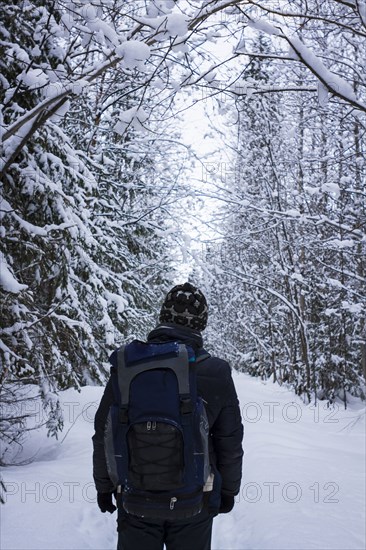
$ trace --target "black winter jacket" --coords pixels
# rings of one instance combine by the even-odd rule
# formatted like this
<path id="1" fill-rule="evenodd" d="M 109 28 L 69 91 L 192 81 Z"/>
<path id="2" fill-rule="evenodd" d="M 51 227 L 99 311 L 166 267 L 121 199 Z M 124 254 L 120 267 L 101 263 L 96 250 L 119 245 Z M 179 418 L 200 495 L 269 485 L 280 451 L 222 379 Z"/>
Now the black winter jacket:
<path id="1" fill-rule="evenodd" d="M 210 446 L 211 464 L 215 466 L 222 478 L 221 493 L 226 495 L 235 496 L 240 490 L 243 451 L 242 447 L 243 429 L 237 395 L 231 375 L 231 369 L 227 362 L 215 357 L 209 357 L 197 364 L 197 374 L 198 392 L 204 400 L 210 428 Z M 115 488 L 108 474 L 104 446 L 104 434 L 109 408 L 114 399 L 111 381 L 109 379 L 95 417 L 95 433 L 93 437 L 93 474 L 97 492 L 112 492 Z M 177 341 L 191 345 L 198 354 L 204 353 L 201 334 L 188 328 L 178 326 L 174 324 L 167 323 L 159 326 L 149 334 L 148 341 L 155 342 Z M 116 367 L 116 351 L 110 357 L 111 364 Z"/>

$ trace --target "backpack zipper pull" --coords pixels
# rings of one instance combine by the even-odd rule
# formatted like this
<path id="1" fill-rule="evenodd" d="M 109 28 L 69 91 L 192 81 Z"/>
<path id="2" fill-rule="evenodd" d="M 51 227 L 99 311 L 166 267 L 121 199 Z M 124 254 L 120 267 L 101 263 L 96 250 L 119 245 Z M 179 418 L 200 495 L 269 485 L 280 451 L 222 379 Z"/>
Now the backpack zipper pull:
<path id="1" fill-rule="evenodd" d="M 170 510 L 173 510 L 174 508 L 175 502 L 177 502 L 177 498 L 176 497 L 172 497 L 170 501 Z"/>
<path id="2" fill-rule="evenodd" d="M 147 431 L 150 431 L 151 429 L 151 421 L 148 421 L 147 424 Z"/>

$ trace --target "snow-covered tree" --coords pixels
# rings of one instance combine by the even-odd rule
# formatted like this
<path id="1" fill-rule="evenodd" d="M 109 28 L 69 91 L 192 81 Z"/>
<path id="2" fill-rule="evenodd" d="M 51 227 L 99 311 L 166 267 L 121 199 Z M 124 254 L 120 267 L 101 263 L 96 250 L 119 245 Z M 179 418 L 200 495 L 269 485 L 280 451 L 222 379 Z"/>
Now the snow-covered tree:
<path id="1" fill-rule="evenodd" d="M 157 301 L 170 277 L 171 243 L 181 238 L 172 221 L 170 206 L 189 193 L 178 181 L 183 166 L 174 163 L 179 149 L 176 129 L 179 111 L 189 108 L 177 99 L 181 90 L 204 89 L 206 98 L 219 92 L 238 99 L 240 174 L 245 173 L 244 186 L 237 182 L 224 199 L 234 205 L 229 212 L 236 242 L 226 240 L 222 249 L 227 260 L 224 286 L 234 277 L 250 296 L 248 305 L 261 334 L 252 333 L 252 349 L 269 350 L 271 366 L 261 369 L 293 383 L 300 392 L 320 387 L 346 390 L 358 386 L 360 353 L 365 364 L 364 315 L 364 184 L 365 80 L 364 70 L 366 19 L 363 3 L 338 1 L 254 2 L 247 0 L 208 2 L 177 0 L 103 0 L 87 3 L 83 0 L 28 0 L 0 4 L 2 162 L 1 166 L 2 198 L 1 208 L 2 386 L 17 382 L 37 384 L 49 413 L 48 428 L 54 434 L 63 424 L 55 391 L 104 378 L 103 364 L 111 347 L 131 334 L 141 334 L 153 318 Z M 234 49 L 224 59 L 216 54 L 221 40 Z M 241 291 L 232 298 L 241 305 Z M 273 354 L 282 345 L 281 358 Z M 219 78 L 224 66 L 224 86 Z M 246 338 L 238 337 L 239 349 Z"/>
<path id="2" fill-rule="evenodd" d="M 218 327 L 227 324 L 225 339 L 229 338 L 228 350 L 235 365 L 256 374 L 291 384 L 299 394 L 305 394 L 310 401 L 314 395 L 332 400 L 337 396 L 347 401 L 347 390 L 357 395 L 364 395 L 362 359 L 364 346 L 365 304 L 364 280 L 365 166 L 363 148 L 360 134 L 364 129 L 361 117 L 336 101 L 328 101 L 323 89 L 318 96 L 310 95 L 311 83 L 302 63 L 288 67 L 266 67 L 262 57 L 261 70 L 253 75 L 243 73 L 240 88 L 236 87 L 238 120 L 238 153 L 233 158 L 235 177 L 225 177 L 226 194 L 219 195 L 226 204 L 227 220 L 222 228 L 225 234 L 220 253 L 216 255 L 217 270 L 217 311 Z M 267 90 L 275 69 L 279 83 L 289 78 L 297 92 Z M 268 59 L 274 56 L 273 51 L 256 45 L 254 40 L 252 49 Z M 324 33 L 310 33 L 314 48 L 324 45 Z M 357 56 L 351 56 L 354 62 L 350 75 L 362 70 Z M 337 35 L 337 43 L 332 42 L 332 49 L 339 49 L 344 37 Z M 334 57 L 335 72 L 339 64 Z"/>

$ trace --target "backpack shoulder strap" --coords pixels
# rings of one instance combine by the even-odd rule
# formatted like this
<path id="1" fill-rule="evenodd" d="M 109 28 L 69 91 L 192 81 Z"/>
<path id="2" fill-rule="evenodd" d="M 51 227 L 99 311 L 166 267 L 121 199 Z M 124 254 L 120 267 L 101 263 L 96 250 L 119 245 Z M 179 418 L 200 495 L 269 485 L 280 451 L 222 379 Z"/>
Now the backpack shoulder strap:
<path id="1" fill-rule="evenodd" d="M 196 363 L 199 363 L 211 357 L 211 354 L 207 352 L 205 351 L 207 350 L 202 350 L 202 352 L 197 355 L 196 358 Z"/>

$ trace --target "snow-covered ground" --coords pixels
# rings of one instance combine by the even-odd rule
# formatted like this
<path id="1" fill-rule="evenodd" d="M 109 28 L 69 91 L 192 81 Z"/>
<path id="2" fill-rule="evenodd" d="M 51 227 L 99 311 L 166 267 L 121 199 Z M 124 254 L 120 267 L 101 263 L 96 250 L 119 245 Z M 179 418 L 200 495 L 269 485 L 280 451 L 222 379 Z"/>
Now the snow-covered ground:
<path id="1" fill-rule="evenodd" d="M 305 406 L 293 393 L 270 382 L 264 383 L 243 374 L 233 375 L 240 399 L 245 430 L 244 475 L 242 489 L 233 513 L 215 518 L 212 549 L 217 550 L 274 550 L 295 549 L 364 550 L 365 544 L 365 411 L 361 403 L 356 400 L 346 411 L 342 407 L 326 410 L 321 402 L 318 407 Z M 99 513 L 91 472 L 93 417 L 102 392 L 100 387 L 87 387 L 79 394 L 71 390 L 63 392 L 63 405 L 66 421 L 65 429 L 58 442 L 52 439 L 45 440 L 43 432 L 33 432 L 24 449 L 23 457 L 34 456 L 34 461 L 26 465 L 6 468 L 3 472 L 8 491 L 6 504 L 1 507 L 1 550 L 36 550 L 67 550 L 72 549 L 115 550 L 117 540 L 115 515 Z"/>

